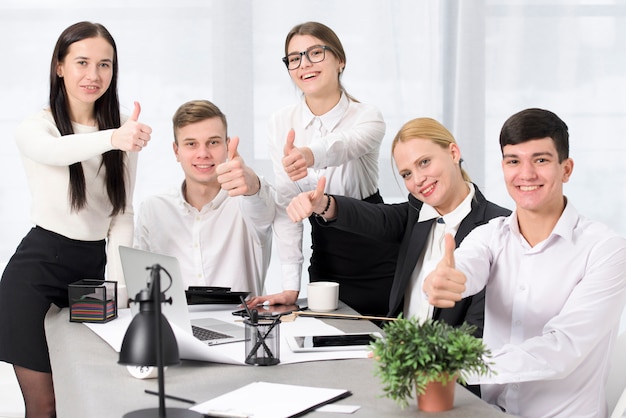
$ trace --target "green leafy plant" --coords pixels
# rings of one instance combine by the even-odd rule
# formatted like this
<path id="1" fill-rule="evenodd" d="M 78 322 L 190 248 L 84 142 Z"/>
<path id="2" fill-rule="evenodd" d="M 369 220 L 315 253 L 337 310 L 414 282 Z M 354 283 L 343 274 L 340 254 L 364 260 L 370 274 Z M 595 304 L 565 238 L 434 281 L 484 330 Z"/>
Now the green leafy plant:
<path id="1" fill-rule="evenodd" d="M 405 319 L 401 314 L 396 320 L 390 321 L 383 326 L 385 337 L 370 343 L 377 365 L 374 373 L 381 379 L 385 396 L 394 400 L 403 408 L 408 405 L 408 399 L 412 398 L 415 389 L 419 395 L 424 394 L 428 382 L 435 381 L 447 384 L 457 378 L 459 382 L 465 383 L 462 372 L 484 374 L 491 372 L 490 363 L 486 360 L 492 355 L 481 340 L 472 335 L 476 327 L 465 323 L 457 328 L 441 321 L 428 320 L 420 324 L 416 318 Z"/>

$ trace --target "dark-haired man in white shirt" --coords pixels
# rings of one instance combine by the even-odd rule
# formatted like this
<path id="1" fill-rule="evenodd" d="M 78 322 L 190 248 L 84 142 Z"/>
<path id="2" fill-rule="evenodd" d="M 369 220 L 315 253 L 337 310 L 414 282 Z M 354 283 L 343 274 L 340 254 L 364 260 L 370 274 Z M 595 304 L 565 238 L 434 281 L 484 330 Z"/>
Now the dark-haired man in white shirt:
<path id="1" fill-rule="evenodd" d="M 528 417 L 606 417 L 608 413 L 605 392 L 610 357 L 618 332 L 620 318 L 626 298 L 626 240 L 604 225 L 582 217 L 563 194 L 563 186 L 570 178 L 574 165 L 570 157 L 567 125 L 552 112 L 540 109 L 527 109 L 510 117 L 503 126 L 500 137 L 503 172 L 508 191 L 516 204 L 516 211 L 509 218 L 497 218 L 471 232 L 457 250 L 447 237 L 446 253 L 436 269 L 425 278 L 423 289 L 432 304 L 439 307 L 451 307 L 457 301 L 486 287 L 485 321 L 483 339 L 493 354 L 495 375 L 470 377 L 468 383 L 481 384 L 482 398 L 513 414 Z"/>

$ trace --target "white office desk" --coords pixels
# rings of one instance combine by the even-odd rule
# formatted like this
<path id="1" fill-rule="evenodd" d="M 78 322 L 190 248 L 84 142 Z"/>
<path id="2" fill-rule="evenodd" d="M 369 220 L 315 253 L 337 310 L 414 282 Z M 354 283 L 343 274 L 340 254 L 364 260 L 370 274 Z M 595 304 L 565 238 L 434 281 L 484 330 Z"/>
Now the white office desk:
<path id="1" fill-rule="evenodd" d="M 370 359 L 347 359 L 291 364 L 266 367 L 242 365 L 230 365 L 183 360 L 179 366 L 170 366 L 165 373 L 165 392 L 169 395 L 179 396 L 200 403 L 255 381 L 261 381 L 345 389 L 352 391 L 352 396 L 337 402 L 342 404 L 362 406 L 359 410 L 351 416 L 362 418 L 433 416 L 442 417 L 506 417 L 506 415 L 483 402 L 461 386 L 457 386 L 454 409 L 445 413 L 431 414 L 417 412 L 416 401 L 403 410 L 392 400 L 381 397 L 382 387 L 378 378 L 373 373 L 375 363 Z M 158 391 L 156 378 L 143 380 L 132 377 L 124 366 L 118 364 L 118 354 L 106 343 L 83 324 L 69 322 L 68 310 L 54 307 L 48 313 L 45 323 L 53 374 L 58 416 L 64 418 L 103 418 L 120 417 L 125 413 L 138 409 L 158 407 L 158 397 L 144 393 L 144 389 Z M 330 324 L 346 332 L 357 332 L 377 329 L 373 324 L 362 320 L 324 320 Z M 192 405 L 167 399 L 166 406 L 186 408 Z M 306 416 L 317 417 L 341 416 L 318 412 L 311 412 Z M 281 394 L 276 394 L 278 402 Z"/>

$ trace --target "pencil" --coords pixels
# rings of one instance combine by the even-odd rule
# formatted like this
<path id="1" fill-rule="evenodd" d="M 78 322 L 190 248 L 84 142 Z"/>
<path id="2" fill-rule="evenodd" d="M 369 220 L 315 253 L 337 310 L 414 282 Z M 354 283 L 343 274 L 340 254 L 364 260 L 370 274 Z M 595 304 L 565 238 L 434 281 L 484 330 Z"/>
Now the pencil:
<path id="1" fill-rule="evenodd" d="M 196 403 L 195 401 L 183 398 L 165 394 L 164 396 L 165 398 L 179 401 L 191 404 L 195 404 Z M 159 393 L 151 390 L 145 389 L 145 393 L 154 395 L 159 396 Z"/>

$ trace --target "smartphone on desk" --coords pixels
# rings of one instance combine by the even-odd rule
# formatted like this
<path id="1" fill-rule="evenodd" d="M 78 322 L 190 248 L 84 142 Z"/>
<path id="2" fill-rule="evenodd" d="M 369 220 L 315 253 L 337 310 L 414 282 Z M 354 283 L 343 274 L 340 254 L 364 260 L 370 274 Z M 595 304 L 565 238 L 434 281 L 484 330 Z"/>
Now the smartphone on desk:
<path id="1" fill-rule="evenodd" d="M 298 305 L 292 304 L 294 305 L 278 305 L 258 306 L 255 308 L 249 308 L 252 309 L 256 309 L 259 317 L 273 317 L 281 315 L 286 315 L 302 309 Z M 238 316 L 247 317 L 246 308 L 234 311 L 233 310 L 232 314 Z"/>

